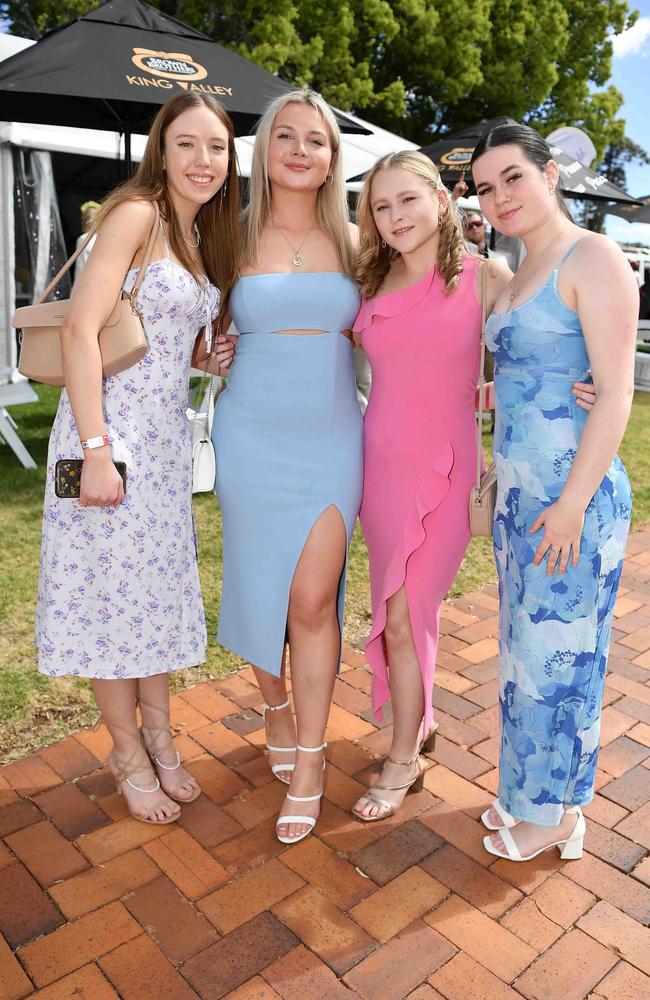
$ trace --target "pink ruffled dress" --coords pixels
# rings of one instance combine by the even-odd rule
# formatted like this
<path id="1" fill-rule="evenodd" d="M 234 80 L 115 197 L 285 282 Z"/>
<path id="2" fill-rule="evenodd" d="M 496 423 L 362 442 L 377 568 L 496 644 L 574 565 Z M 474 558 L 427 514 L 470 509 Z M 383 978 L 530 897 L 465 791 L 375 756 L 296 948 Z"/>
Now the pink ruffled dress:
<path id="1" fill-rule="evenodd" d="M 439 630 L 440 606 L 458 570 L 470 538 L 468 503 L 476 472 L 475 395 L 479 369 L 481 312 L 476 290 L 477 260 L 467 256 L 457 289 L 447 296 L 443 279 L 435 268 L 414 285 L 364 301 L 354 325 L 372 367 L 372 390 L 364 421 L 364 485 L 360 518 L 369 553 L 373 622 L 365 652 L 373 673 L 372 702 L 377 717 L 390 694 L 389 670 L 383 638 L 387 600 L 405 587 L 424 691 L 424 733 L 429 731 L 433 716 L 432 695 Z"/>

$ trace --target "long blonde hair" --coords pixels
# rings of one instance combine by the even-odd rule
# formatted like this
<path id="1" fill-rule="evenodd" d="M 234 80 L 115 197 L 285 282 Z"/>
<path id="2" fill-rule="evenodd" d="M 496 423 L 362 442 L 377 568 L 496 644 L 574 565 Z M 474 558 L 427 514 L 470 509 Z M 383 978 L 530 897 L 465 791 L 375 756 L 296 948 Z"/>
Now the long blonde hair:
<path id="1" fill-rule="evenodd" d="M 315 92 L 305 89 L 291 92 L 276 99 L 270 103 L 260 121 L 257 129 L 251 168 L 249 203 L 243 215 L 244 236 L 243 261 L 246 265 L 256 267 L 258 260 L 260 239 L 271 212 L 271 188 L 268 158 L 273 123 L 278 113 L 289 104 L 303 104 L 314 108 L 321 116 L 328 133 L 332 150 L 332 158 L 330 166 L 330 179 L 319 188 L 317 195 L 317 217 L 319 225 L 332 239 L 339 254 L 343 270 L 351 275 L 354 263 L 354 253 L 350 236 L 348 206 L 340 152 L 341 136 L 334 114 L 324 100 Z"/>
<path id="2" fill-rule="evenodd" d="M 360 233 L 360 246 L 354 273 L 363 299 L 369 299 L 376 295 L 390 269 L 391 263 L 400 255 L 389 246 L 382 245 L 382 239 L 375 222 L 371 206 L 371 193 L 373 181 L 381 170 L 403 168 L 422 178 L 436 191 L 445 190 L 436 167 L 428 157 L 418 151 L 404 150 L 386 155 L 380 159 L 366 176 L 357 206 L 357 221 Z M 451 195 L 447 192 L 446 204 L 440 208 L 440 235 L 437 266 L 445 282 L 444 290 L 449 295 L 458 285 L 463 266 L 463 261 L 467 253 L 460 219 Z"/>
<path id="3" fill-rule="evenodd" d="M 198 277 L 198 267 L 189 253 L 170 196 L 163 164 L 163 149 L 166 130 L 180 114 L 189 109 L 205 106 L 217 116 L 226 129 L 228 136 L 228 171 L 222 189 L 208 202 L 201 207 L 195 220 L 201 239 L 201 255 L 207 276 L 225 297 L 234 283 L 238 272 L 240 234 L 239 217 L 240 205 L 233 123 L 222 106 L 213 96 L 191 92 L 177 95 L 165 103 L 157 113 L 149 133 L 143 157 L 132 179 L 115 189 L 104 201 L 93 223 L 92 229 L 97 230 L 108 213 L 116 206 L 130 200 L 141 200 L 157 202 L 168 227 L 170 246 L 177 260 L 191 273 Z"/>

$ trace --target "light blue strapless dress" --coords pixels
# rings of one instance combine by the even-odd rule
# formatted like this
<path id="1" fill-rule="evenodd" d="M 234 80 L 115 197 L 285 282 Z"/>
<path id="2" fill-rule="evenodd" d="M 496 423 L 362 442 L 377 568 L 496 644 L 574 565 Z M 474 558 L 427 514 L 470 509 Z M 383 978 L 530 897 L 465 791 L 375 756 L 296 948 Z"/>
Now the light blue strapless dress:
<path id="1" fill-rule="evenodd" d="M 217 490 L 223 517 L 223 581 L 218 641 L 247 661 L 278 676 L 285 642 L 290 587 L 302 549 L 315 522 L 328 507 L 335 505 L 343 516 L 349 544 L 360 504 L 362 487 L 363 439 L 362 419 L 356 394 L 351 341 L 340 332 L 351 327 L 360 305 L 357 287 L 346 275 L 336 272 L 294 272 L 240 276 L 230 298 L 230 311 L 240 335 L 227 389 L 218 398 L 212 432 L 217 461 Z M 338 615 L 342 631 L 345 584 L 345 570 L 339 586 Z M 282 334 L 282 330 L 313 330 L 326 332 L 301 335 Z"/>
<path id="2" fill-rule="evenodd" d="M 631 513 L 631 490 L 625 468 L 616 456 L 586 510 L 579 564 L 548 577 L 546 556 L 539 567 L 532 562 L 543 531 L 530 535 L 530 527 L 540 512 L 558 499 L 572 465 L 587 416 L 570 392 L 574 381 L 588 379 L 589 361 L 579 316 L 560 299 L 557 286 L 559 266 L 540 290 L 523 304 L 501 315 L 493 313 L 486 326 L 486 341 L 495 361 L 496 422 L 494 448 L 498 487 L 493 535 L 500 590 L 500 731 L 499 802 L 515 818 L 548 827 L 559 824 L 566 806 L 588 803 L 592 799 L 599 740 L 601 707 L 614 603 L 619 582 Z"/>

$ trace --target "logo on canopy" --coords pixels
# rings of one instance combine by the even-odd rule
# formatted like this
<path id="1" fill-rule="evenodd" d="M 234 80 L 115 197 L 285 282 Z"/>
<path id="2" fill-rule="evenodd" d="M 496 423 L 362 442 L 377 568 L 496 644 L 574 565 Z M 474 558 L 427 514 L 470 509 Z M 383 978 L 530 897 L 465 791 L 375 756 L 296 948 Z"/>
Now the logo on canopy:
<path id="1" fill-rule="evenodd" d="M 208 71 L 200 64 L 194 61 L 190 55 L 179 53 L 170 53 L 138 48 L 134 48 L 133 52 L 132 61 L 137 68 L 166 79 L 179 80 L 202 80 L 208 75 Z"/>
<path id="2" fill-rule="evenodd" d="M 153 87 L 165 90 L 173 90 L 175 85 L 185 90 L 194 90 L 219 96 L 228 95 L 232 96 L 232 87 L 198 82 L 204 80 L 208 75 L 208 70 L 188 54 L 164 52 L 134 47 L 131 62 L 140 70 L 151 75 L 141 76 L 127 73 L 126 80 L 130 86 Z"/>
<path id="3" fill-rule="evenodd" d="M 465 170 L 469 165 L 474 147 L 455 147 L 440 157 L 440 163 L 451 170 Z"/>

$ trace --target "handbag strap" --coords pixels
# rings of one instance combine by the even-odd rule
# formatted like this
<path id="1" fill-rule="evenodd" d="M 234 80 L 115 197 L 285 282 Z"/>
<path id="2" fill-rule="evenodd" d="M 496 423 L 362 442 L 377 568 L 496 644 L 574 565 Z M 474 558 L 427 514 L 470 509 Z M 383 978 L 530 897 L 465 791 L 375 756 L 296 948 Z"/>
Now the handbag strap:
<path id="1" fill-rule="evenodd" d="M 477 427 L 477 453 L 476 476 L 476 489 L 480 490 L 482 443 L 482 434 L 485 388 L 484 368 L 486 347 L 485 340 L 485 328 L 487 316 L 487 263 L 480 262 L 479 281 L 481 308 L 481 337 L 479 383 L 479 405 Z"/>
<path id="2" fill-rule="evenodd" d="M 157 202 L 152 202 L 154 209 L 154 219 L 146 246 L 143 261 L 133 288 L 128 297 L 133 301 L 136 297 L 148 266 L 150 262 L 158 231 L 160 216 Z M 38 298 L 34 304 L 38 305 L 44 303 L 55 288 L 96 234 L 96 232 L 91 229 L 80 246 L 67 261 Z"/>
<path id="3" fill-rule="evenodd" d="M 216 377 L 209 374 L 205 374 L 197 390 L 195 414 L 198 416 L 205 419 L 207 425 L 210 419 L 210 410 L 214 400 L 214 383 Z"/>
<path id="4" fill-rule="evenodd" d="M 208 378 L 208 383 L 206 391 L 204 393 L 204 413 L 206 417 L 206 421 L 210 421 L 210 410 L 212 402 L 214 381 L 214 378 L 211 374 Z"/>

